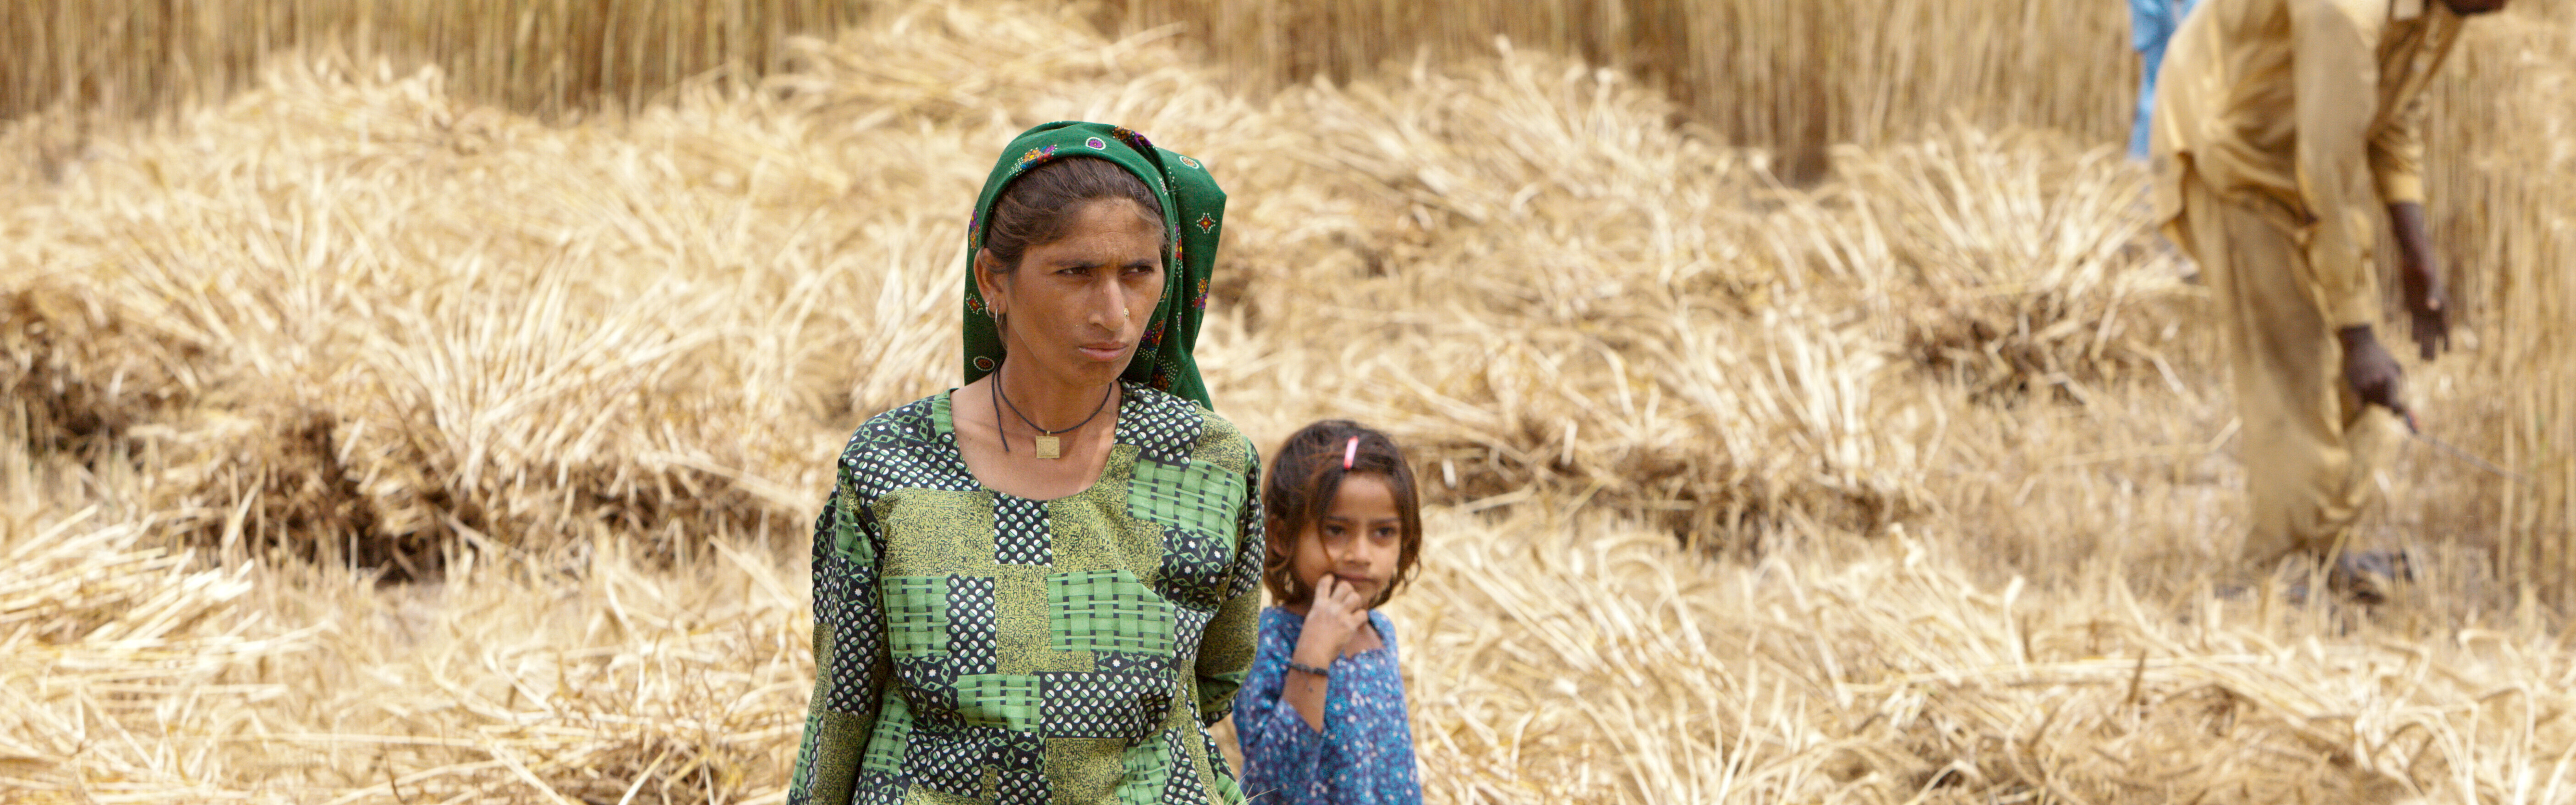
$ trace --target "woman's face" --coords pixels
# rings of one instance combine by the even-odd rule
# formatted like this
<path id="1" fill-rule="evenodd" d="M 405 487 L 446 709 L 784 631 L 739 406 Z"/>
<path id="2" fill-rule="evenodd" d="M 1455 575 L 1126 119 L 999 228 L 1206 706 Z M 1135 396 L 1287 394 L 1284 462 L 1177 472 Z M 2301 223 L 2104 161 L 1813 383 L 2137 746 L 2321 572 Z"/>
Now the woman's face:
<path id="1" fill-rule="evenodd" d="M 1098 199 L 1081 203 L 1064 238 L 1027 248 L 1017 269 L 999 273 L 1000 264 L 986 252 L 976 259 L 979 288 L 993 310 L 1007 317 L 1002 337 L 1013 372 L 1032 371 L 1060 385 L 1097 386 L 1113 382 L 1133 357 L 1165 284 L 1161 255 L 1162 232 L 1131 199 Z"/>

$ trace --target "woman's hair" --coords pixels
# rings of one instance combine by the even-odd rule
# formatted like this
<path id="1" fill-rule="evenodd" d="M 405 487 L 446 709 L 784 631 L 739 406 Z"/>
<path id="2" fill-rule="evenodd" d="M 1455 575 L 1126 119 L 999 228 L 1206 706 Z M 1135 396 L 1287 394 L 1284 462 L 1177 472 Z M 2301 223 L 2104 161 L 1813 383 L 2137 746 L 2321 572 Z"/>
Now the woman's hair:
<path id="1" fill-rule="evenodd" d="M 1267 538 L 1263 581 L 1277 603 L 1285 605 L 1304 603 L 1314 594 L 1295 574 L 1292 566 L 1296 542 L 1327 515 L 1345 477 L 1356 474 L 1374 474 L 1384 478 L 1393 494 L 1400 522 L 1398 559 L 1394 578 L 1368 607 L 1374 608 L 1386 602 L 1414 576 L 1423 536 L 1416 479 L 1396 444 L 1382 433 L 1346 420 L 1325 420 L 1312 423 L 1288 437 L 1277 452 L 1261 490 Z"/>
<path id="2" fill-rule="evenodd" d="M 1028 249 L 1054 242 L 1068 234 L 1075 214 L 1085 201 L 1123 199 L 1135 202 L 1143 216 L 1159 231 L 1164 225 L 1163 208 L 1142 180 L 1108 160 L 1088 157 L 1070 157 L 1047 162 L 1013 179 L 1002 191 L 992 206 L 991 219 L 983 224 L 983 246 L 997 258 L 1004 272 L 1016 269 Z"/>

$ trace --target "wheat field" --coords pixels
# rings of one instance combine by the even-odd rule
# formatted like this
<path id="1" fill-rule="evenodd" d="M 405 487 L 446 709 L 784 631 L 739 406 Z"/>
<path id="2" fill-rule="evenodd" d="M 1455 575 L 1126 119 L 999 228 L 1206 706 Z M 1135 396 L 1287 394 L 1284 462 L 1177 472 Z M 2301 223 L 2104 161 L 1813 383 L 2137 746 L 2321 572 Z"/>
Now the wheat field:
<path id="1" fill-rule="evenodd" d="M 1206 161 L 1228 187 L 1232 220 L 1199 357 L 1220 410 L 1265 444 L 1318 417 L 1359 418 L 1397 436 L 1432 487 L 1423 578 L 1394 603 L 1427 794 L 1436 802 L 2025 803 L 2576 802 L 2576 668 L 2564 638 L 2576 524 L 2575 196 L 2576 14 L 2532 1 L 2476 28 L 2435 93 L 2433 217 L 2465 317 L 2460 352 L 2407 370 L 2427 430 L 2523 475 L 2510 482 L 2418 445 L 2403 449 L 2361 540 L 2411 553 L 2415 578 L 2374 609 L 2309 601 L 2299 578 L 2234 567 L 2243 480 L 2205 293 L 2145 220 L 2143 171 L 2117 154 L 2131 65 L 2118 8 L 2004 4 L 1129 2 L 1067 8 L 1014 2 L 450 4 L 233 0 L 174 11 L 106 2 L 16 4 L 0 30 L 34 52 L 0 83 L 0 519 L 0 802 L 781 802 L 812 676 L 804 549 L 833 454 L 866 415 L 953 385 L 964 215 L 995 149 L 1028 124 L 1067 118 L 1119 121 Z"/>

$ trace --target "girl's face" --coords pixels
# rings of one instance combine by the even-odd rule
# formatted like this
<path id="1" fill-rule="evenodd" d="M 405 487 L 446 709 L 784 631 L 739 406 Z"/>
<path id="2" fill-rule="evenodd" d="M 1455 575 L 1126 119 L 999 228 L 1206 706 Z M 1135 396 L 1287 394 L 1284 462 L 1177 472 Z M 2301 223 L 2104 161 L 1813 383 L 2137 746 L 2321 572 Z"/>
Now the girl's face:
<path id="1" fill-rule="evenodd" d="M 1068 233 L 1055 241 L 1027 248 L 1017 269 L 1002 274 L 988 252 L 977 259 L 979 289 L 995 310 L 1009 316 L 1004 347 L 1018 371 L 1033 369 L 1055 382 L 1075 386 L 1103 385 L 1114 380 L 1128 367 L 1160 298 L 1164 281 L 1161 253 L 1161 231 L 1132 200 L 1108 199 L 1085 202 L 1075 213 Z"/>
<path id="2" fill-rule="evenodd" d="M 1297 537 L 1291 570 L 1307 590 L 1317 590 L 1324 576 L 1331 575 L 1354 587 L 1364 600 L 1374 601 L 1388 588 L 1396 572 L 1403 531 L 1393 489 L 1384 476 L 1375 473 L 1358 473 L 1344 477 L 1331 506 L 1320 520 Z"/>

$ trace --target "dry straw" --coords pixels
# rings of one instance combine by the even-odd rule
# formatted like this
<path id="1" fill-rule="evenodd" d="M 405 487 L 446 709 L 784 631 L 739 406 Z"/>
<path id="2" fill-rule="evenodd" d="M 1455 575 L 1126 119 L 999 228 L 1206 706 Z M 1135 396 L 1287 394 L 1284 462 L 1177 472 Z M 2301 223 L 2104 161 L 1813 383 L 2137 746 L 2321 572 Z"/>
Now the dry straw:
<path id="1" fill-rule="evenodd" d="M 786 36 L 855 25 L 881 4 L 872 0 L 763 0 L 618 2 L 450 0 L 227 0 L 187 3 L 27 0 L 0 14 L 0 37 L 23 48 L 0 69 L 0 120 L 40 111 L 106 109 L 124 113 L 169 111 L 180 103 L 212 101 L 256 83 L 258 64 L 276 50 L 340 48 L 363 56 L 385 56 L 406 64 L 437 64 L 457 79 L 457 91 L 468 97 L 550 116 L 579 113 L 608 105 L 637 105 L 688 79 L 711 72 L 747 79 L 780 67 Z"/>
<path id="2" fill-rule="evenodd" d="M 281 57 L 225 102 L 180 105 L 159 131 L 73 131 L 58 117 L 0 132 L 0 400 L 0 796 L 36 800 L 778 802 L 811 675 L 800 553 L 835 450 L 861 417 L 953 384 L 961 215 L 995 146 L 1026 125 L 1066 117 L 1122 121 L 1207 160 L 1233 193 L 1225 268 L 1201 354 L 1222 411 L 1265 441 L 1319 416 L 1359 417 L 1399 435 L 1438 501 L 1423 582 L 1396 604 L 1428 786 L 1436 801 L 2324 801 L 2562 801 L 2571 795 L 2568 667 L 2550 585 L 2576 571 L 2565 538 L 2576 498 L 2576 379 L 2563 355 L 2570 165 L 2556 115 L 2576 59 L 2560 9 L 2519 9 L 2478 33 L 2440 91 L 2435 185 L 2475 349 L 2411 375 L 2436 431 L 2536 479 L 2522 488 L 2410 452 L 2364 538 L 2418 547 L 2417 581 L 2375 614 L 2301 603 L 2288 577 L 2231 589 L 2242 477 L 2201 295 L 2147 232 L 2140 175 L 2107 142 L 2122 67 L 2100 16 L 1979 10 L 2031 31 L 2061 88 L 1948 58 L 1929 13 L 1831 52 L 1920 66 L 1860 94 L 1938 110 L 1766 119 L 1835 132 L 1834 172 L 1785 182 L 1796 154 L 1753 148 L 1664 72 L 1601 70 L 1544 51 L 1630 43 L 1688 5 L 1534 6 L 1523 22 L 1629 14 L 1612 44 L 1466 38 L 1442 57 L 1247 90 L 1283 73 L 1181 27 L 1107 38 L 1088 14 L 1006 4 L 919 5 L 773 51 L 783 69 L 751 93 L 717 78 L 671 84 L 631 115 L 571 124 L 483 100 L 491 73 L 386 67 L 329 52 Z M 1820 18 L 1715 5 L 1689 25 L 1774 30 L 1765 42 L 1808 43 Z M 1881 73 L 1834 64 L 1778 87 L 1842 86 Z M 1348 22 L 1358 11 L 1319 2 L 1280 11 Z"/>
<path id="3" fill-rule="evenodd" d="M 1895 142 L 1960 113 L 1985 126 L 2022 125 L 2064 129 L 2102 140 L 2126 129 L 2125 106 L 2110 101 L 2136 77 L 2133 60 L 2125 59 L 2127 22 L 2117 4 L 1974 3 L 1945 0 L 1834 0 L 1800 3 L 1663 0 L 1436 0 L 1428 2 L 1346 0 L 1270 3 L 1253 0 L 1111 0 L 1107 16 L 1132 26 L 1177 23 L 1213 57 L 1242 71 L 1294 81 L 1320 76 L 1343 81 L 1374 74 L 1384 63 L 1485 54 L 1495 36 L 1622 69 L 1671 94 L 1690 118 L 1710 126 L 1724 141 L 1776 149 L 1785 157 L 1785 173 L 1803 181 L 1821 177 L 1831 144 Z"/>

